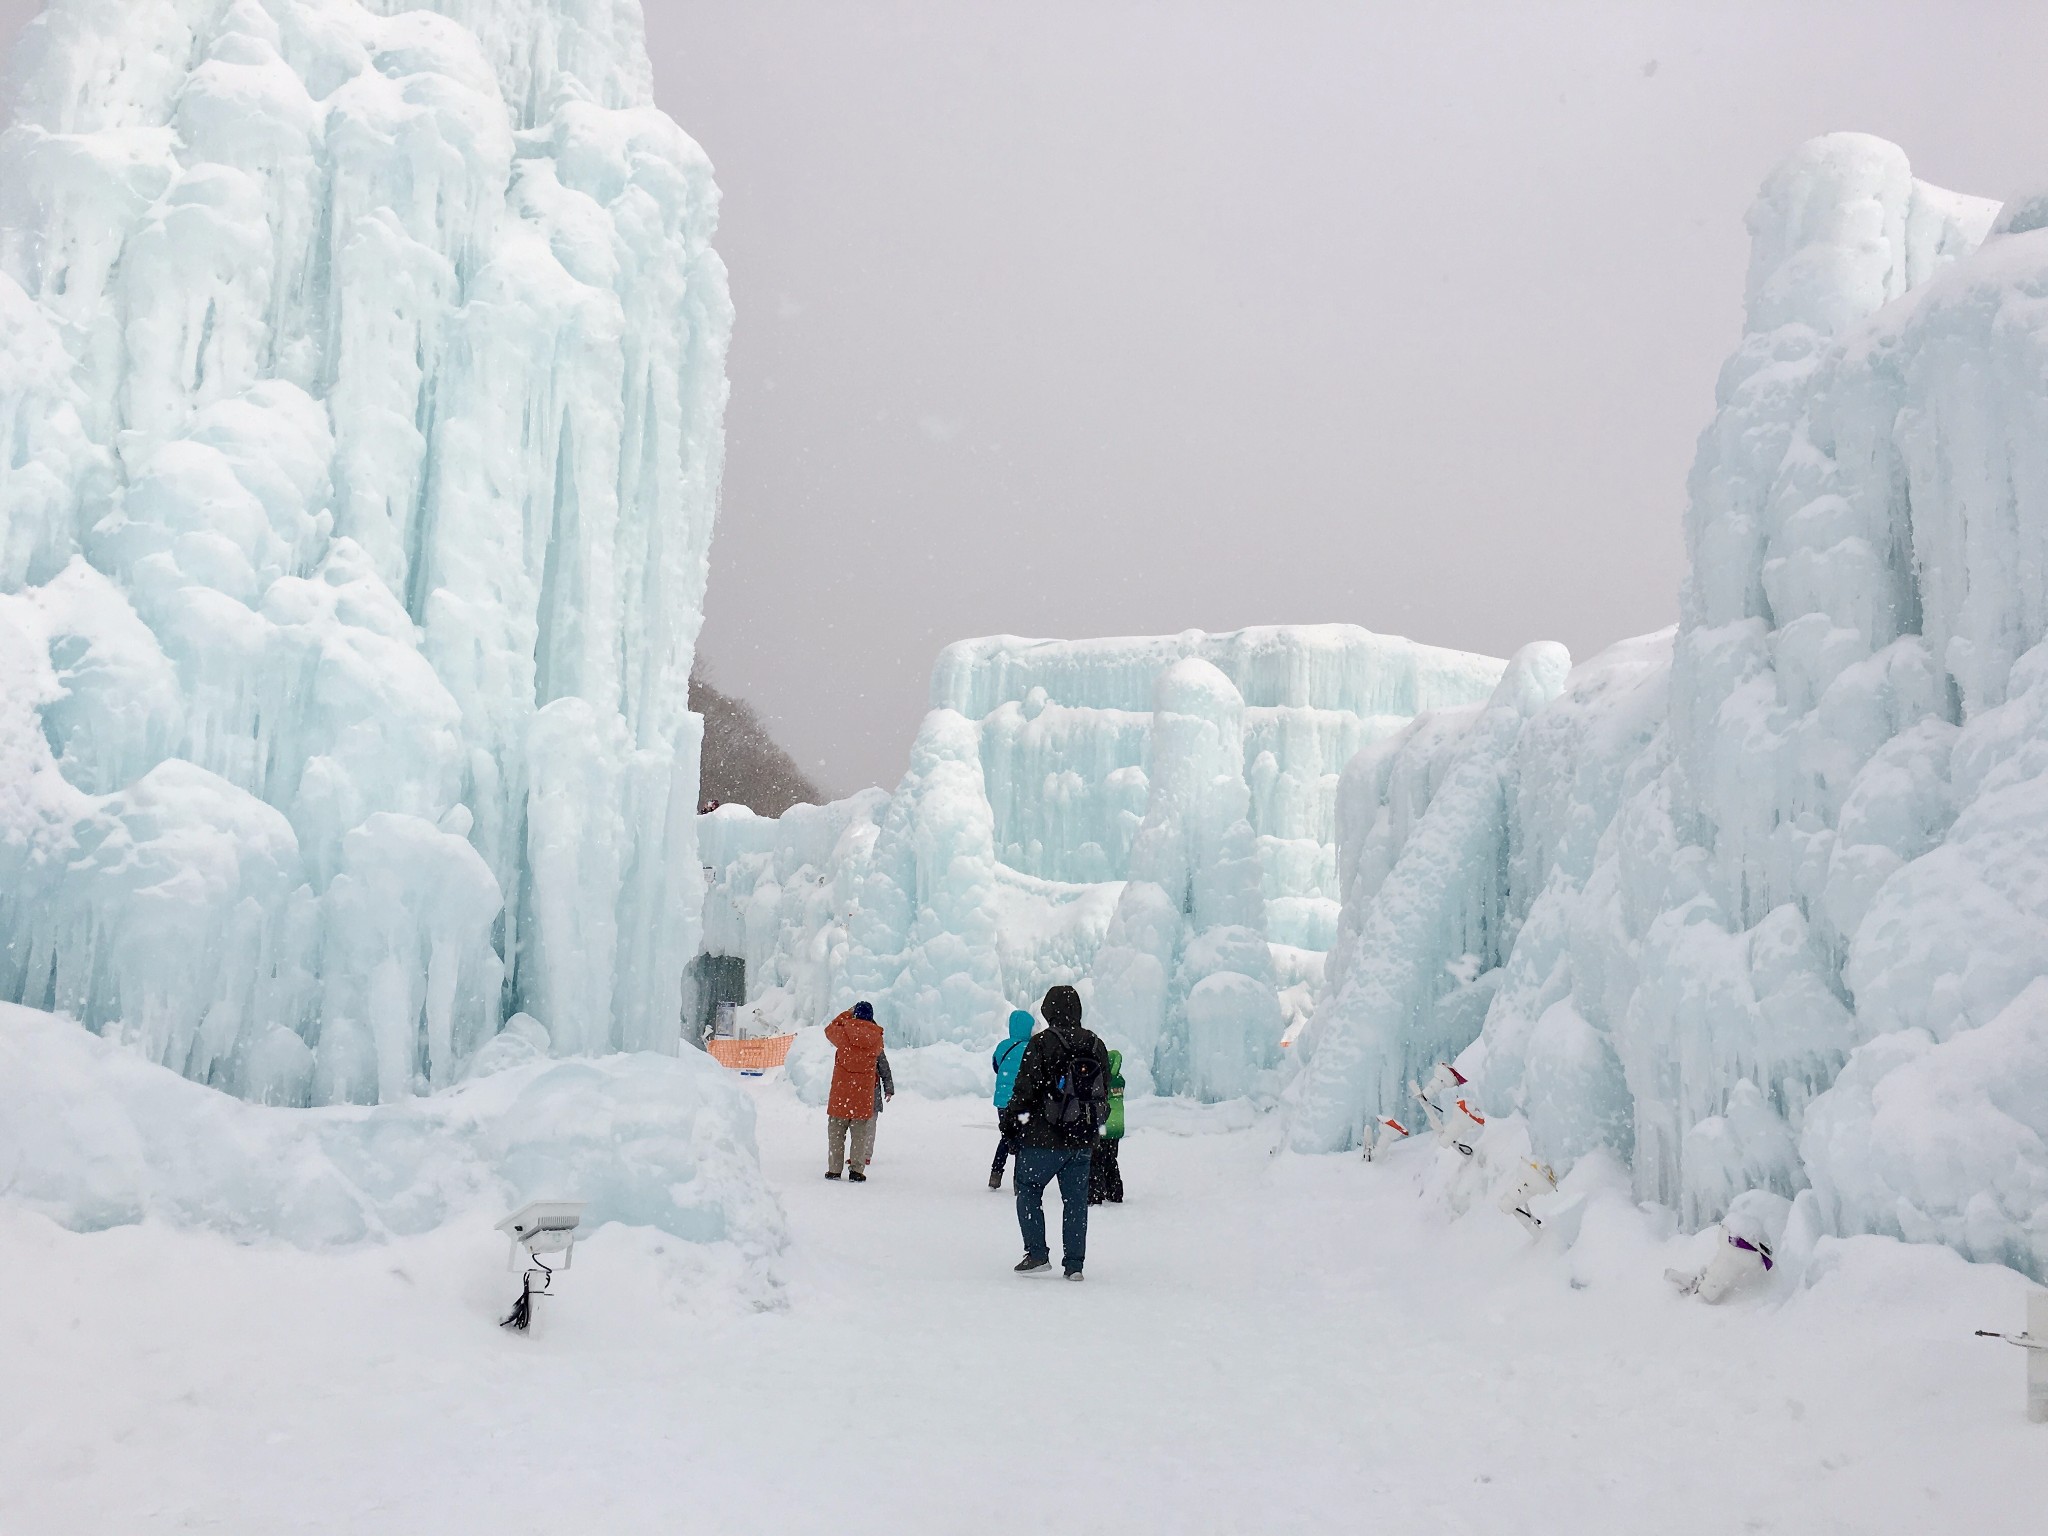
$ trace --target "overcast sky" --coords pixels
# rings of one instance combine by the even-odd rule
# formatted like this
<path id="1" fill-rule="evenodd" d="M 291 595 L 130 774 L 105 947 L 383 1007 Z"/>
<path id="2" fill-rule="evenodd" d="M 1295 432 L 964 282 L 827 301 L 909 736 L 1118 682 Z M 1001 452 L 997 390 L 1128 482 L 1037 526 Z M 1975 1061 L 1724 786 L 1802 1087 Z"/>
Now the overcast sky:
<path id="1" fill-rule="evenodd" d="M 1675 618 L 1686 469 L 1740 321 L 1747 202 L 1771 163 L 1810 134 L 1853 127 L 1898 140 L 1926 179 L 1990 196 L 2048 177 L 2048 7 L 2020 3 L 1362 4 L 919 0 L 646 0 L 659 101 L 710 151 L 725 195 L 719 240 L 738 304 L 724 497 L 702 650 L 714 681 L 753 700 L 801 762 L 834 791 L 896 781 L 924 706 L 930 662 L 946 640 L 996 631 L 1064 637 L 1332 620 L 1502 655 L 1529 638 L 1560 638 L 1579 656 Z M 9 34 L 35 6 L 0 0 Z"/>

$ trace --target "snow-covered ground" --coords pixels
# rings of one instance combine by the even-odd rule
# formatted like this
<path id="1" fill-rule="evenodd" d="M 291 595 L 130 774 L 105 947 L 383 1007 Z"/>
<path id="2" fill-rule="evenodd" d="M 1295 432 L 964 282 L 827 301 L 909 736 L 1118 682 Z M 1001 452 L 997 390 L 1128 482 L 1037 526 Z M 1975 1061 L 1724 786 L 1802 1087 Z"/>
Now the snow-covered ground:
<path id="1" fill-rule="evenodd" d="M 877 1168 L 865 1187 L 822 1181 L 822 1124 L 777 1075 L 755 1083 L 762 1155 L 793 1232 L 777 1289 L 744 1283 L 720 1251 L 613 1225 L 587 1240 L 526 1338 L 494 1326 L 515 1288 L 498 1237 L 480 1225 L 320 1254 L 147 1224 L 78 1236 L 0 1199 L 0 1529 L 10 1536 L 186 1530 L 233 1532 L 1191 1532 L 1846 1533 L 2037 1530 L 2048 1503 L 2048 1430 L 2024 1422 L 2018 1351 L 1969 1337 L 1972 1326 L 2017 1326 L 2024 1282 L 2012 1272 L 1881 1239 L 1823 1240 L 1803 1289 L 1710 1308 L 1674 1295 L 1660 1274 L 1698 1249 L 1619 1201 L 1594 1209 L 1570 1252 L 1544 1250 L 1488 1205 L 1452 1222 L 1423 1183 L 1434 1153 L 1413 1144 L 1385 1161 L 1269 1154 L 1276 1128 L 1232 1108 L 1139 1102 L 1124 1157 L 1130 1202 L 1095 1212 L 1087 1284 L 1018 1276 L 1011 1200 L 984 1187 L 994 1117 L 976 1100 L 899 1097 L 881 1125 Z"/>

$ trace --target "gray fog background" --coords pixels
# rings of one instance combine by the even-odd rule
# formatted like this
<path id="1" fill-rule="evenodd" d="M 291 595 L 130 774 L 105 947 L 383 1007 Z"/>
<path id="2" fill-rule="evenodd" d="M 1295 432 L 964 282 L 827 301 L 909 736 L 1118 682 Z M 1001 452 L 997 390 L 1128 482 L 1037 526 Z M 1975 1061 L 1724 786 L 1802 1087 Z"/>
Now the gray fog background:
<path id="1" fill-rule="evenodd" d="M 2018 3 L 1369 5 L 829 0 L 645 0 L 660 102 L 711 152 L 725 196 L 720 237 L 737 301 L 726 484 L 702 651 L 712 680 L 751 701 L 809 774 L 836 792 L 897 778 L 924 702 L 930 660 L 947 639 L 995 631 L 1074 636 L 1337 619 L 1494 654 L 1545 636 L 1581 654 L 1674 619 L 1685 472 L 1739 324 L 1747 202 L 1771 163 L 1810 134 L 1855 127 L 1898 140 L 1930 181 L 1998 197 L 2048 172 L 2048 7 Z M 36 6 L 0 0 L 7 37 Z"/>

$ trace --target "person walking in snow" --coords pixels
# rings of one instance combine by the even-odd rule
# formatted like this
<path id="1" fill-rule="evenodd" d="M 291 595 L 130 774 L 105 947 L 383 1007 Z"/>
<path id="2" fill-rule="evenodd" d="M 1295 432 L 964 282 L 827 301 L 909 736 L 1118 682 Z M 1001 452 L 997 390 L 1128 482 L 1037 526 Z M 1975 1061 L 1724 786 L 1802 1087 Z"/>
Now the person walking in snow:
<path id="1" fill-rule="evenodd" d="M 995 1073 L 993 1099 L 1000 1128 L 1004 1112 L 1010 1103 L 1015 1083 L 1034 1024 L 1032 1016 L 1027 1010 L 1017 1009 L 1010 1014 L 1008 1037 L 992 1052 L 992 1063 Z M 1013 1151 L 1021 1151 L 999 1128 L 999 1138 L 989 1177 L 989 1189 L 1000 1191 L 1007 1162 Z"/>
<path id="2" fill-rule="evenodd" d="M 1120 1144 L 1125 1132 L 1125 1080 L 1121 1073 L 1122 1052 L 1111 1049 L 1108 1053 L 1109 1073 L 1109 1105 L 1108 1116 L 1093 1151 L 1090 1165 L 1089 1204 L 1122 1203 L 1124 1196 L 1119 1160 Z"/>
<path id="3" fill-rule="evenodd" d="M 1104 1043 L 1082 1025 L 1082 1004 L 1074 987 L 1062 985 L 1049 988 L 1039 1009 L 1048 1027 L 1029 1040 L 1001 1124 L 1006 1137 L 1020 1146 L 1014 1184 L 1018 1220 L 1025 1251 L 1015 1270 L 1025 1274 L 1050 1267 L 1042 1197 L 1049 1182 L 1058 1181 L 1062 1205 L 1063 1272 L 1069 1281 L 1083 1278 L 1088 1216 L 1088 1177 L 1093 1147 L 1108 1116 L 1110 1068 Z"/>
<path id="4" fill-rule="evenodd" d="M 828 1099 L 828 1179 L 840 1179 L 844 1168 L 851 1182 L 865 1182 L 865 1167 L 872 1154 L 877 1107 L 883 1093 L 876 1066 L 883 1053 L 884 1037 L 869 1002 L 861 1001 L 835 1018 L 826 1028 L 826 1040 L 835 1047 L 835 1061 Z M 851 1154 L 846 1153 L 850 1134 Z"/>

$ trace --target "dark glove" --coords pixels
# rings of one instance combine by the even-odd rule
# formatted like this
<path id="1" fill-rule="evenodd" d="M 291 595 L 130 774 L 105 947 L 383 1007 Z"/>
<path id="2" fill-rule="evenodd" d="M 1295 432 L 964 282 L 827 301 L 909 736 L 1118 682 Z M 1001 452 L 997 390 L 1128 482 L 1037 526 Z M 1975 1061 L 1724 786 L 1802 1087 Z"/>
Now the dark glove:
<path id="1" fill-rule="evenodd" d="M 998 1116 L 999 1130 L 1002 1137 L 1006 1140 L 1014 1142 L 1018 1139 L 1018 1116 L 1006 1110 Z"/>

